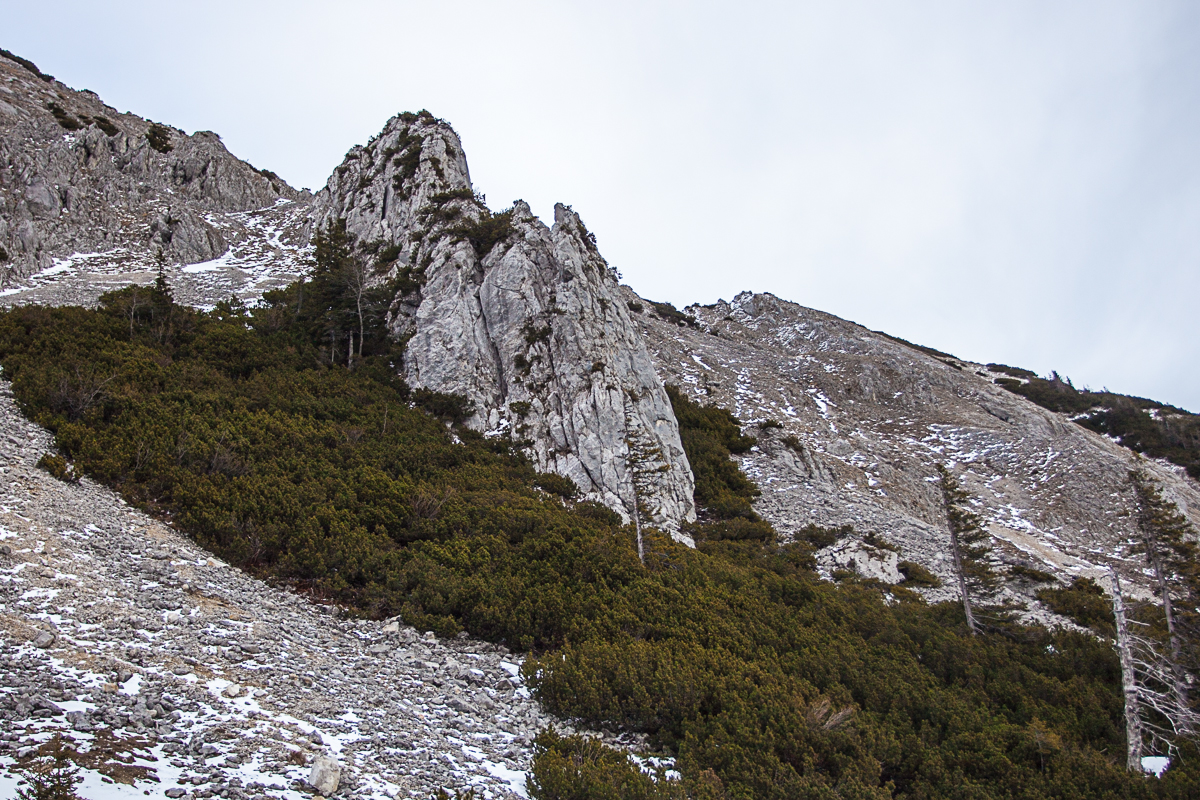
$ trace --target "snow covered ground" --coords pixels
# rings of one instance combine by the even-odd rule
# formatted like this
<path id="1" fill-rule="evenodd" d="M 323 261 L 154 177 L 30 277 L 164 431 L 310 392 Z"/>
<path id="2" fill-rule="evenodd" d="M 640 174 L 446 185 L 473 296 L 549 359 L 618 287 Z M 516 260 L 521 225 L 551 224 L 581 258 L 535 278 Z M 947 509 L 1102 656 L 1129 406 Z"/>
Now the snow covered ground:
<path id="1" fill-rule="evenodd" d="M 309 203 L 279 199 L 275 205 L 249 212 L 212 213 L 205 217 L 231 245 L 218 259 L 197 264 L 165 266 L 166 273 L 178 302 L 211 308 L 214 302 L 236 296 L 247 302 L 259 298 L 265 291 L 285 285 L 307 270 L 312 250 L 307 238 L 310 210 Z M 51 305 L 93 305 L 101 294 L 135 284 L 146 285 L 155 281 L 158 268 L 156 254 L 151 249 L 118 247 L 104 252 L 75 254 L 55 260 L 53 265 L 0 291 L 0 303 L 10 305 L 36 303 Z"/>

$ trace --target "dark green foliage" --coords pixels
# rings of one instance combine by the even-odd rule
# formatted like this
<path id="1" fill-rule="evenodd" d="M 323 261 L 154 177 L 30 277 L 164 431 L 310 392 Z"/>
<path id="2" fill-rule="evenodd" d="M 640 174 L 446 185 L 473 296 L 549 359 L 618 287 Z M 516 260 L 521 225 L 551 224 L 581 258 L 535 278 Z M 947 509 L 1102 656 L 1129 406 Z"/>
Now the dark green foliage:
<path id="1" fill-rule="evenodd" d="M 929 347 L 916 344 L 902 338 L 890 335 L 880 331 L 874 331 L 872 332 L 894 342 L 908 347 L 919 352 L 932 356 L 945 363 L 950 363 L 943 359 L 956 359 L 957 357 L 939 350 Z M 951 366 L 957 366 L 952 363 Z"/>
<path id="2" fill-rule="evenodd" d="M 0 55 L 13 61 L 20 65 L 33 74 L 44 81 L 51 82 L 54 80 L 53 76 L 41 72 L 34 62 L 19 56 L 5 49 L 0 49 Z"/>
<path id="3" fill-rule="evenodd" d="M 174 149 L 172 142 L 172 135 L 170 129 L 157 123 L 151 123 L 145 135 L 145 137 L 150 147 L 160 153 L 166 154 Z"/>
<path id="4" fill-rule="evenodd" d="M 552 329 L 550 325 L 537 326 L 531 321 L 526 323 L 523 329 L 523 336 L 527 344 L 532 346 L 541 342 L 545 342 L 549 340 L 552 334 Z"/>
<path id="5" fill-rule="evenodd" d="M 698 323 L 694 317 L 678 310 L 671 303 L 667 302 L 659 303 L 651 301 L 651 305 L 660 318 L 665 320 L 682 326 L 686 325 L 694 327 L 698 327 Z"/>
<path id="6" fill-rule="evenodd" d="M 1004 374 L 1014 378 L 1033 379 L 1038 377 L 1035 372 L 1019 368 L 1015 368 L 1007 365 L 995 363 L 990 363 L 986 365 L 988 370 Z"/>
<path id="7" fill-rule="evenodd" d="M 553 473 L 539 473 L 535 480 L 535 485 L 547 492 L 558 495 L 566 499 L 572 499 L 579 494 L 579 487 L 569 478 Z"/>
<path id="8" fill-rule="evenodd" d="M 989 369 L 1027 379 L 997 378 L 995 383 L 1051 411 L 1075 415 L 1074 421 L 1086 428 L 1116 438 L 1123 446 L 1152 458 L 1164 458 L 1186 469 L 1191 477 L 1200 479 L 1200 416 L 1175 407 L 1142 398 L 1101 391 L 1078 390 L 1066 379 L 1052 371 L 1050 379 L 1043 379 L 1030 372 L 1000 365 L 989 365 Z"/>
<path id="9" fill-rule="evenodd" d="M 509 404 L 509 409 L 520 417 L 526 417 L 532 408 L 531 402 L 526 401 L 515 401 Z"/>
<path id="10" fill-rule="evenodd" d="M 393 176 L 393 187 L 402 200 L 406 200 L 412 196 L 413 189 L 412 182 L 419 168 L 423 149 L 423 137 L 413 134 L 408 127 L 400 132 L 395 151 L 399 153 L 395 158 L 393 162 L 395 169 Z M 413 122 L 417 117 L 413 115 Z"/>
<path id="11" fill-rule="evenodd" d="M 642 313 L 644 309 L 643 305 L 635 301 L 628 301 L 627 304 L 629 310 L 635 313 Z"/>
<path id="12" fill-rule="evenodd" d="M 313 237 L 314 261 L 309 277 L 303 281 L 264 294 L 263 308 L 254 313 L 260 324 L 273 331 L 286 329 L 293 338 L 299 337 L 304 341 L 295 341 L 296 346 L 315 348 L 314 355 L 323 363 L 353 365 L 366 356 L 392 354 L 393 346 L 382 323 L 392 298 L 414 281 L 411 271 L 402 270 L 395 280 L 383 283 L 378 273 L 386 264 L 369 266 L 363 254 L 357 252 L 355 240 L 346 233 L 344 220 L 339 220 Z"/>
<path id="13" fill-rule="evenodd" d="M 1051 588 L 1039 590 L 1037 594 L 1038 599 L 1054 612 L 1067 617 L 1081 626 L 1094 629 L 1103 636 L 1110 637 L 1115 634 L 1115 625 L 1111 599 L 1105 593 L 1103 589 L 1090 578 L 1080 577 L 1075 579 L 1068 588 Z"/>
<path id="14" fill-rule="evenodd" d="M 765 419 L 758 424 L 759 429 L 762 431 L 766 431 L 774 429 L 782 429 L 783 425 L 775 419 Z"/>
<path id="15" fill-rule="evenodd" d="M 687 796 L 679 782 L 668 780 L 660 773 L 657 780 L 637 767 L 624 753 L 605 747 L 598 741 L 580 736 L 562 736 L 548 729 L 538 735 L 534 743 L 534 767 L 527 783 L 533 800 L 645 800 L 672 799 L 685 800 Z"/>
<path id="16" fill-rule="evenodd" d="M 110 137 L 117 135 L 119 132 L 119 128 L 105 117 L 100 116 L 96 116 L 92 118 L 92 120 L 100 130 Z"/>
<path id="17" fill-rule="evenodd" d="M 667 391 L 680 427 L 680 436 L 696 479 L 694 496 L 697 504 L 711 518 L 717 520 L 745 519 L 750 522 L 760 522 L 750 503 L 759 495 L 758 489 L 746 477 L 731 458 L 731 454 L 747 452 L 756 442 L 755 438 L 742 435 L 739 421 L 726 410 L 713 406 L 701 406 L 691 401 L 677 387 L 669 386 Z"/>
<path id="18" fill-rule="evenodd" d="M 79 130 L 85 126 L 81 122 L 56 103 L 51 102 L 46 105 L 60 126 L 67 130 Z"/>
<path id="19" fill-rule="evenodd" d="M 939 578 L 923 566 L 918 563 L 910 561 L 900 561 L 897 568 L 904 576 L 906 584 L 929 587 L 939 587 L 943 584 Z"/>
<path id="20" fill-rule="evenodd" d="M 804 541 L 810 544 L 814 549 L 819 550 L 830 546 L 842 539 L 847 538 L 855 533 L 851 525 L 845 525 L 835 528 L 825 527 L 810 523 L 796 533 L 797 540 Z"/>
<path id="21" fill-rule="evenodd" d="M 486 212 L 477 222 L 461 224 L 447 229 L 447 233 L 470 242 L 478 258 L 484 259 L 495 245 L 508 239 L 515 232 L 512 223 L 512 209 L 493 213 Z"/>
<path id="22" fill-rule="evenodd" d="M 1117 663 L 1107 643 L 1073 633 L 1023 629 L 1012 636 L 966 636 L 961 609 L 906 600 L 887 606 L 878 588 L 853 583 L 839 588 L 814 577 L 809 546 L 743 538 L 715 539 L 692 551 L 646 528 L 646 564 L 639 564 L 632 530 L 601 505 L 569 502 L 536 489 L 539 475 L 501 442 L 446 424 L 411 404 L 391 352 L 365 353 L 352 370 L 322 357 L 310 326 L 328 308 L 305 312 L 298 301 L 326 290 L 292 285 L 278 296 L 290 300 L 248 310 L 231 301 L 206 314 L 174 306 L 163 286 L 134 303 L 132 289 L 107 295 L 98 309 L 22 307 L 0 313 L 0 362 L 26 412 L 53 431 L 58 449 L 87 474 L 121 491 L 132 504 L 162 515 L 233 564 L 378 617 L 401 613 L 407 622 L 447 635 L 462 630 L 521 649 L 538 648 L 524 669 L 546 707 L 566 717 L 642 730 L 677 755 L 682 788 L 690 797 L 1179 798 L 1194 796 L 1199 759 L 1179 761 L 1160 783 L 1125 773 Z M 727 412 L 679 402 L 690 458 L 711 492 L 748 502 L 754 488 L 723 470 L 730 453 L 753 444 Z M 624 761 L 577 741 L 542 739 L 534 774 L 560 797 L 598 797 L 629 777 Z M 441 398 L 410 396 L 436 408 Z M 729 526 L 754 521 L 734 513 Z"/>
<path id="23" fill-rule="evenodd" d="M 431 415 L 453 424 L 461 424 L 474 413 L 473 402 L 462 396 L 443 393 L 425 389 L 418 389 L 413 391 L 411 396 L 414 403 Z"/>
<path id="24" fill-rule="evenodd" d="M 1009 567 L 1009 576 L 1016 579 L 1025 580 L 1034 583 L 1051 583 L 1055 581 L 1055 577 L 1051 574 L 1044 571 L 1018 564 Z"/>
<path id="25" fill-rule="evenodd" d="M 376 260 L 377 265 L 384 267 L 390 266 L 396 262 L 403 251 L 403 247 L 398 244 L 393 244 L 383 248 L 378 252 Z"/>
<path id="26" fill-rule="evenodd" d="M 10 257 L 6 249 L 0 246 L 0 263 L 8 261 Z"/>
<path id="27" fill-rule="evenodd" d="M 956 533 L 963 570 L 970 588 L 985 588 L 994 585 L 996 578 L 987 560 L 990 549 L 990 537 L 985 531 L 982 518 L 972 510 L 971 497 L 944 466 L 938 466 L 949 527 Z"/>
<path id="28" fill-rule="evenodd" d="M 69 464 L 62 456 L 50 453 L 44 453 L 37 463 L 37 466 L 59 480 L 70 483 L 79 483 L 80 477 L 75 471 L 73 465 Z"/>
<path id="29" fill-rule="evenodd" d="M 486 206 L 484 197 L 469 188 L 461 188 L 445 192 L 438 193 L 433 195 L 430 200 L 431 204 L 436 205 L 442 205 L 456 199 L 466 200 L 474 202 L 481 206 Z"/>

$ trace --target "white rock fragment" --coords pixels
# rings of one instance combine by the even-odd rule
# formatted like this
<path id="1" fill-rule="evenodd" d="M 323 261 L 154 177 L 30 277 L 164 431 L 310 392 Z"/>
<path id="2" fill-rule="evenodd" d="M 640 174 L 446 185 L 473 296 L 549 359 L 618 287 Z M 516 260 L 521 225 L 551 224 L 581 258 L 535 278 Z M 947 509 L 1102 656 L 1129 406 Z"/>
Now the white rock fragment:
<path id="1" fill-rule="evenodd" d="M 319 794 L 327 797 L 333 794 L 338 787 L 341 775 L 341 767 L 335 758 L 327 754 L 320 754 L 314 760 L 312 769 L 309 776 L 308 782 Z"/>

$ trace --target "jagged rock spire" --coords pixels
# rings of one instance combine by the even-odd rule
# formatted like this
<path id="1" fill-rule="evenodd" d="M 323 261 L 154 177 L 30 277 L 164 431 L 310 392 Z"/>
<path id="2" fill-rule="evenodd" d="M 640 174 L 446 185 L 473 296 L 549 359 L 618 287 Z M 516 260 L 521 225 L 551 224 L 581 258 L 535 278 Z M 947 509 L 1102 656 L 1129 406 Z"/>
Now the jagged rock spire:
<path id="1" fill-rule="evenodd" d="M 538 468 L 571 478 L 588 498 L 598 500 L 628 519 L 639 504 L 651 521 L 677 533 L 682 522 L 694 519 L 693 480 L 669 400 L 622 297 L 615 273 L 599 254 L 593 237 L 570 207 L 557 205 L 553 228 L 545 226 L 521 200 L 505 213 L 492 214 L 474 194 L 459 138 L 448 125 L 425 113 L 394 117 L 368 146 L 353 149 L 317 198 L 317 226 L 343 218 L 365 254 L 377 254 L 390 277 L 403 279 L 389 319 L 393 335 L 407 340 L 403 371 L 412 386 L 467 396 L 475 405 L 469 424 L 478 430 L 523 441 Z M 632 477 L 638 453 L 630 441 L 647 442 L 661 464 L 654 484 L 636 491 Z"/>

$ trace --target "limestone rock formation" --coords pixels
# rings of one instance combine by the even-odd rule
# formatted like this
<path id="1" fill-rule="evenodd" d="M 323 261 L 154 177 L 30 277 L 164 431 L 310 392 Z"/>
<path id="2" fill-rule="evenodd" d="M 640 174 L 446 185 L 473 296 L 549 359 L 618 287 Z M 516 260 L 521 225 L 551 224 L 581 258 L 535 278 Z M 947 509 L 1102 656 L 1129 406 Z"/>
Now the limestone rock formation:
<path id="1" fill-rule="evenodd" d="M 401 289 L 389 315 L 393 335 L 407 342 L 403 369 L 411 386 L 466 396 L 473 404 L 469 425 L 490 435 L 507 435 L 524 442 L 538 469 L 571 478 L 586 497 L 603 503 L 628 518 L 635 512 L 676 533 L 681 522 L 694 519 L 692 474 L 681 445 L 676 419 L 615 278 L 577 214 L 563 205 L 556 206 L 554 227 L 546 227 L 520 200 L 508 211 L 493 215 L 474 194 L 459 139 L 447 125 L 425 114 L 396 116 L 368 146 L 353 148 L 316 199 L 315 225 L 321 230 L 342 219 L 364 253 L 380 258 L 380 280 L 393 279 Z M 635 481 L 635 474 L 652 474 L 653 481 Z"/>
<path id="2" fill-rule="evenodd" d="M 212 261 L 226 252 L 231 244 L 253 235 L 247 220 L 235 215 L 282 204 L 308 205 L 309 195 L 296 191 L 272 173 L 260 171 L 230 154 L 215 133 L 201 131 L 192 135 L 111 109 L 92 92 L 73 90 L 0 55 L 0 264 L 7 289 L 40 272 L 69 269 L 72 261 L 112 262 L 145 269 L 160 257 L 169 265 Z"/>

